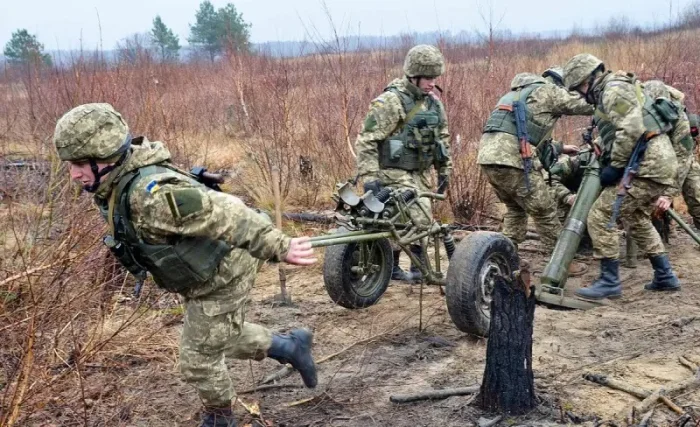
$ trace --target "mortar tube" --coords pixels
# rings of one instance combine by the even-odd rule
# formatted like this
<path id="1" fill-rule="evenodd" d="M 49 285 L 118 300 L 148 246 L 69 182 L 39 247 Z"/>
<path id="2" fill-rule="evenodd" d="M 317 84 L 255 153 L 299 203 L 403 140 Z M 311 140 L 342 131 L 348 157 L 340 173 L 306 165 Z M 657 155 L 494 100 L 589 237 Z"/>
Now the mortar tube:
<path id="1" fill-rule="evenodd" d="M 592 164 L 586 167 L 581 185 L 577 193 L 576 199 L 568 215 L 548 263 L 540 279 L 541 285 L 563 288 L 568 276 L 568 269 L 578 249 L 582 237 L 586 230 L 586 223 L 589 211 L 601 192 L 600 175 L 600 167 L 597 160 L 593 160 Z"/>

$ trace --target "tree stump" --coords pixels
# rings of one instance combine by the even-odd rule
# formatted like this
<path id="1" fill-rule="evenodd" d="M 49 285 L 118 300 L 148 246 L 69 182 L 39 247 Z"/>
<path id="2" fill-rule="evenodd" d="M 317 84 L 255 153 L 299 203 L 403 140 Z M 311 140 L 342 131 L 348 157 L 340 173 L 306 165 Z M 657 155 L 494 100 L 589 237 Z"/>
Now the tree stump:
<path id="1" fill-rule="evenodd" d="M 510 415 L 522 415 L 534 409 L 536 404 L 532 366 L 532 340 L 534 313 L 536 302 L 534 290 L 529 287 L 529 273 L 526 266 L 522 271 L 522 275 L 513 281 L 503 277 L 496 277 L 490 312 L 491 317 L 485 370 L 479 396 L 477 400 L 482 408 L 488 411 L 503 413 Z"/>

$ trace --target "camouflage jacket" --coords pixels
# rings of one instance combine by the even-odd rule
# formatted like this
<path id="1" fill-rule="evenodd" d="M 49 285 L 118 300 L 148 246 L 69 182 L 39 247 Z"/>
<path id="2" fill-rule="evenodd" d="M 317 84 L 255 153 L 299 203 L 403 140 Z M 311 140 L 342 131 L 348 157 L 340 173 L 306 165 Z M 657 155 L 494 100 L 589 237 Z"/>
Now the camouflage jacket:
<path id="1" fill-rule="evenodd" d="M 694 157 L 694 142 L 690 133 L 690 123 L 684 105 L 685 94 L 673 87 L 668 85 L 663 85 L 667 93 L 660 96 L 667 95 L 676 106 L 679 112 L 679 120 L 674 124 L 673 128 L 668 134 L 670 138 L 678 161 L 677 184 L 677 190 L 679 193 L 683 183 L 690 170 Z M 653 89 L 648 89 L 644 83 L 644 93 L 652 97 L 659 96 Z"/>
<path id="2" fill-rule="evenodd" d="M 583 170 L 580 166 L 580 160 L 578 156 L 571 156 L 563 154 L 559 156 L 556 164 L 551 168 L 549 172 L 544 172 L 546 178 L 552 189 L 553 194 L 559 203 L 565 203 L 568 196 L 577 192 L 583 177 Z"/>
<path id="3" fill-rule="evenodd" d="M 568 91 L 561 87 L 551 83 L 546 83 L 532 92 L 526 101 L 528 109 L 539 124 L 553 128 L 561 115 L 593 115 L 594 108 L 589 104 L 577 93 Z M 523 169 L 523 165 L 519 149 L 519 144 L 516 136 L 502 132 L 482 133 L 477 160 L 478 165 L 495 165 L 508 166 Z M 535 170 L 541 167 L 539 160 L 534 158 Z"/>
<path id="4" fill-rule="evenodd" d="M 190 236 L 202 236 L 224 241 L 234 248 L 221 262 L 215 276 L 203 286 L 192 289 L 185 296 L 189 298 L 209 297 L 215 295 L 218 301 L 212 306 L 210 312 L 226 312 L 237 307 L 244 295 L 237 295 L 236 279 L 249 272 L 240 271 L 240 265 L 251 265 L 245 257 L 253 257 L 263 260 L 282 260 L 288 251 L 291 239 L 234 196 L 191 183 L 186 177 L 175 172 L 168 172 L 151 175 L 135 182 L 129 198 L 131 222 L 142 240 L 150 244 L 171 244 L 178 238 Z M 171 155 L 161 142 L 146 141 L 133 147 L 133 151 L 124 164 L 107 175 L 96 192 L 96 202 L 103 212 L 109 198 L 121 177 L 136 169 L 169 161 Z M 174 208 L 168 201 L 168 193 L 172 196 L 169 200 L 187 199 L 187 203 Z"/>
<path id="5" fill-rule="evenodd" d="M 620 168 L 625 168 L 638 140 L 646 131 L 643 119 L 643 106 L 644 98 L 639 99 L 637 89 L 634 83 L 630 83 L 628 75 L 624 72 L 602 74 L 594 84 L 593 89 L 597 103 L 597 109 L 604 113 L 616 128 L 615 139 L 611 151 L 611 165 Z M 651 139 L 648 143 L 645 155 L 638 172 L 639 177 L 649 179 L 664 185 L 675 187 L 678 164 L 675 152 L 669 138 L 665 133 Z"/>
<path id="6" fill-rule="evenodd" d="M 396 134 L 401 130 L 399 125 L 406 117 L 408 112 L 404 110 L 401 100 L 395 93 L 386 90 L 371 102 L 369 111 L 364 121 L 362 129 L 355 142 L 356 154 L 357 174 L 366 181 L 377 179 L 377 173 L 380 169 L 378 147 L 381 142 Z M 417 101 L 428 95 L 423 94 L 421 90 L 410 82 L 405 77 L 391 81 L 387 89 L 392 87 L 411 96 Z M 439 130 L 439 140 L 449 152 L 449 134 L 447 120 L 444 107 L 441 102 L 437 101 L 442 117 L 441 126 Z M 448 153 L 448 160 L 439 169 L 437 173 L 450 176 L 452 169 L 452 161 Z"/>

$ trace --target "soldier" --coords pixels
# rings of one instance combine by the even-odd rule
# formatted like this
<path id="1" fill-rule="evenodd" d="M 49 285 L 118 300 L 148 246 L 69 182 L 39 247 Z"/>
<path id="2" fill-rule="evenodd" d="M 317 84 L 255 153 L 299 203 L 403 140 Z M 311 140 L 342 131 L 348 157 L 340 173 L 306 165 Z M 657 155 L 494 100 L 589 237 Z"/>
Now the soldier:
<path id="1" fill-rule="evenodd" d="M 700 165 L 693 154 L 690 167 L 681 188 L 683 197 L 687 205 L 689 214 L 692 216 L 695 229 L 700 231 Z M 698 142 L 699 136 L 700 117 L 696 114 L 688 114 L 691 135 L 694 143 L 692 151 L 693 153 Z"/>
<path id="2" fill-rule="evenodd" d="M 315 387 L 317 380 L 316 368 L 311 354 L 312 334 L 308 329 L 294 329 L 287 336 L 273 333 L 264 327 L 244 320 L 244 307 L 255 278 L 259 261 L 268 259 L 301 265 L 311 265 L 315 260 L 308 238 L 290 238 L 234 196 L 208 189 L 191 175 L 176 168 L 170 161 L 170 153 L 161 142 L 151 142 L 142 137 L 132 138 L 127 124 L 119 113 L 106 103 L 84 104 L 70 110 L 56 124 L 54 142 L 60 159 L 69 162 L 70 176 L 91 192 L 111 231 L 105 242 L 129 271 L 139 275 L 145 267 L 159 286 L 184 297 L 185 315 L 180 347 L 180 369 L 185 381 L 195 387 L 204 406 L 201 427 L 230 427 L 236 425 L 231 406 L 234 390 L 226 365 L 226 358 L 261 360 L 268 357 L 290 364 L 299 371 L 306 386 Z"/>
<path id="3" fill-rule="evenodd" d="M 552 83 L 551 73 L 545 71 L 550 80 L 530 73 L 517 74 L 511 83 L 511 91 L 502 97 L 488 119 L 481 138 L 477 161 L 499 198 L 506 206 L 507 211 L 504 218 L 503 233 L 517 245 L 525 239 L 528 215 L 532 217 L 543 244 L 549 250 L 553 249 L 562 226 L 557 216 L 557 204 L 550 193 L 541 170 L 542 166 L 541 158 L 557 158 L 559 153 L 545 153 L 553 147 L 549 142 L 549 137 L 559 117 L 563 115 L 591 115 L 594 109 L 580 96 Z M 525 125 L 518 125 L 513 106 L 517 100 L 524 107 Z M 582 274 L 586 266 L 575 262 L 570 267 L 570 275 Z M 560 152 L 571 154 L 578 152 L 576 146 L 563 145 Z M 519 141 L 518 132 L 526 135 L 527 142 Z M 533 157 L 528 153 L 535 147 Z M 532 163 L 532 172 L 526 168 Z"/>
<path id="4" fill-rule="evenodd" d="M 440 90 L 435 81 L 445 70 L 444 58 L 436 47 L 428 45 L 419 45 L 410 49 L 405 58 L 403 69 L 405 76 L 394 80 L 385 88 L 384 92 L 372 101 L 361 131 L 356 140 L 357 162 L 357 175 L 363 179 L 365 191 L 371 190 L 378 194 L 381 187 L 410 188 L 426 192 L 431 191 L 431 168 L 435 168 L 438 173 L 438 189 L 445 190 L 453 167 L 450 154 L 448 125 L 444 107 L 433 90 Z M 394 248 L 392 279 L 408 281 L 421 279 L 420 271 L 413 263 L 408 273 L 399 268 L 400 249 Z M 423 224 L 428 221 L 419 205 L 414 203 L 410 210 L 411 218 Z M 424 259 L 422 245 L 412 245 L 410 249 L 419 259 Z M 431 213 L 430 199 L 422 198 L 418 201 L 426 212 Z"/>
<path id="5" fill-rule="evenodd" d="M 576 295 L 584 299 L 596 300 L 621 297 L 622 288 L 619 278 L 619 236 L 616 226 L 608 227 L 612 214 L 617 191 L 615 185 L 621 178 L 638 141 L 647 140 L 648 144 L 643 160 L 620 209 L 620 218 L 629 228 L 632 236 L 640 249 L 649 257 L 654 270 L 654 280 L 644 287 L 649 291 L 676 290 L 680 288 L 658 233 L 651 224 L 650 215 L 654 207 L 664 211 L 669 208 L 673 194 L 678 165 L 671 141 L 666 134 L 670 115 L 657 109 L 652 99 L 644 95 L 641 87 L 632 74 L 606 71 L 602 61 L 591 54 L 578 54 L 568 61 L 564 68 L 564 80 L 566 88 L 580 92 L 589 103 L 596 106 L 596 120 L 604 150 L 601 160 L 601 183 L 604 188 L 589 213 L 588 227 L 594 246 L 594 256 L 600 260 L 601 275 L 591 286 L 577 290 Z"/>

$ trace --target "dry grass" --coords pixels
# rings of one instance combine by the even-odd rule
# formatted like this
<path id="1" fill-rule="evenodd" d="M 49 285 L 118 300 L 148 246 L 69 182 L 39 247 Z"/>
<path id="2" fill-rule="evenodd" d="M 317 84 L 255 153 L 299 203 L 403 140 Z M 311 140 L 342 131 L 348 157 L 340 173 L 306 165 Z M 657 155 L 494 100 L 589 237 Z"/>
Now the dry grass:
<path id="1" fill-rule="evenodd" d="M 404 50 L 360 53 L 334 52 L 330 54 L 282 60 L 265 57 L 233 57 L 216 64 L 158 64 L 146 61 L 112 66 L 90 57 L 74 58 L 71 69 L 33 70 L 30 74 L 8 69 L 0 76 L 0 246 L 0 425 L 24 425 L 31 415 L 45 410 L 47 404 L 71 409 L 77 424 L 89 425 L 90 384 L 85 384 L 83 371 L 97 365 L 123 366 L 129 360 L 160 360 L 172 367 L 176 361 L 176 343 L 159 332 L 170 316 L 177 315 L 178 301 L 153 289 L 138 301 L 120 301 L 133 282 L 116 268 L 99 241 L 105 226 L 86 194 L 77 198 L 53 153 L 51 138 L 56 120 L 72 107 L 87 102 L 109 102 L 122 112 L 135 134 L 166 142 L 176 161 L 185 166 L 200 164 L 229 173 L 227 189 L 262 207 L 272 207 L 271 169 L 279 167 L 281 188 L 288 208 L 328 208 L 335 183 L 353 177 L 354 161 L 351 147 L 372 98 L 400 71 Z M 691 47 L 699 44 L 700 35 L 692 30 L 649 37 L 630 37 L 612 41 L 526 41 L 497 43 L 490 58 L 486 46 L 441 46 L 450 65 L 441 80 L 451 133 L 455 173 L 447 204 L 436 208 L 441 219 L 481 222 L 494 201 L 475 164 L 475 154 L 484 120 L 517 71 L 539 72 L 584 50 L 598 55 L 615 68 L 635 71 L 643 78 L 661 78 L 686 92 L 689 109 L 697 109 L 700 70 Z M 577 140 L 585 119 L 564 119 L 556 132 L 556 138 Z M 4 168 L 2 161 L 20 158 L 38 164 L 37 168 Z M 313 177 L 301 175 L 298 164 L 301 155 L 313 162 Z M 68 386 L 74 393 L 63 393 Z"/>

